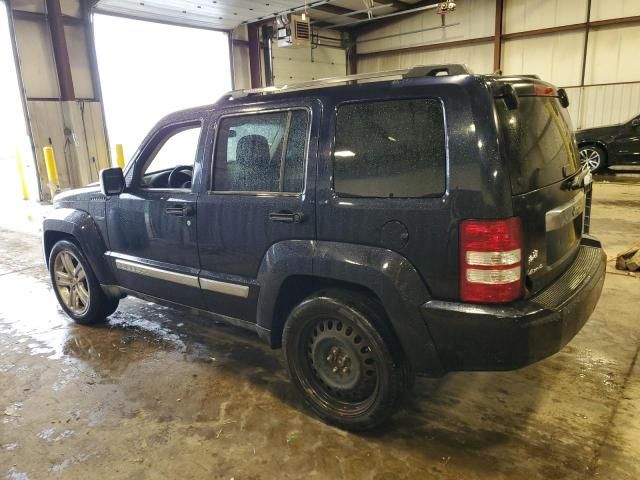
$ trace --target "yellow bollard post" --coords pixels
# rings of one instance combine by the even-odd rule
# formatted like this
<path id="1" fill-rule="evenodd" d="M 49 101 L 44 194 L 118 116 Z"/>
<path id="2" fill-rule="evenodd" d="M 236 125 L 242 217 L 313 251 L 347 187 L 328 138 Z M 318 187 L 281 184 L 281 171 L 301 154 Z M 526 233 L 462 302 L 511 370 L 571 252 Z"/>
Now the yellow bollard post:
<path id="1" fill-rule="evenodd" d="M 50 189 L 54 192 L 60 189 L 59 181 L 53 148 L 50 146 L 45 146 L 43 149 L 46 171 Z"/>
<path id="2" fill-rule="evenodd" d="M 29 200 L 29 195 L 25 176 L 23 167 L 19 150 L 16 150 L 16 164 L 19 177 L 20 180 L 22 196 L 23 200 Z"/>
<path id="3" fill-rule="evenodd" d="M 125 165 L 125 161 L 123 149 L 123 145 L 121 144 L 117 144 L 115 145 L 116 155 L 117 165 L 122 169 L 124 169 Z"/>

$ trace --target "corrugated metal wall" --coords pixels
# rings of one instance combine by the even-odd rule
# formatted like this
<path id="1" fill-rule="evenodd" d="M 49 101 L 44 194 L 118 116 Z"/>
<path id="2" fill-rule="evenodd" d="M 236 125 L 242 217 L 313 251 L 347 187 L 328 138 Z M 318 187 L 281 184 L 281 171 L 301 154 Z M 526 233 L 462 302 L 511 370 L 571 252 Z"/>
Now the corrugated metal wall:
<path id="1" fill-rule="evenodd" d="M 571 102 L 570 112 L 575 127 L 588 128 L 619 123 L 629 120 L 640 112 L 640 81 L 628 84 L 604 85 L 568 88 L 567 92 Z"/>
<path id="2" fill-rule="evenodd" d="M 434 63 L 465 63 L 476 73 L 489 73 L 493 71 L 493 44 L 490 38 L 494 35 L 496 0 L 460 0 L 456 11 L 446 15 L 446 28 L 439 28 L 442 19 L 432 11 L 421 12 L 393 22 L 358 37 L 358 72 L 381 71 Z M 568 89 L 571 101 L 571 112 L 575 127 L 584 128 L 623 121 L 640 111 L 640 63 L 637 59 L 637 51 L 640 46 L 640 22 L 626 24 L 602 26 L 590 28 L 585 71 L 585 87 Z M 581 86 L 585 28 L 521 38 L 504 39 L 502 44 L 501 67 L 505 74 L 537 74 L 558 86 L 577 87 Z M 504 0 L 503 19 L 503 34 L 510 34 L 583 23 L 587 21 L 588 0 Z M 591 21 L 640 16 L 640 0 L 592 0 Z M 441 43 L 483 38 L 487 40 L 473 45 L 437 47 Z"/>
<path id="3" fill-rule="evenodd" d="M 414 14 L 409 14 L 401 21 L 392 23 L 359 36 L 357 48 L 359 54 L 363 54 L 418 45 L 431 44 L 492 36 L 494 32 L 495 0 L 464 0 L 459 3 L 458 9 L 453 13 L 445 16 L 446 24 L 451 25 L 442 29 L 442 17 L 431 10 Z M 388 37 L 378 40 L 373 40 L 380 37 Z"/>
<path id="4" fill-rule="evenodd" d="M 335 47 L 319 46 L 312 48 L 278 47 L 276 42 L 272 42 L 272 50 L 274 85 L 281 85 L 330 77 L 346 75 L 346 53 L 344 49 Z M 340 34 L 332 30 L 318 30 L 319 35 L 340 39 Z"/>
<path id="5" fill-rule="evenodd" d="M 503 16 L 503 33 L 511 33 L 585 22 L 587 13 L 587 0 L 505 0 Z M 461 7 L 465 6 L 461 1 Z"/>
<path id="6" fill-rule="evenodd" d="M 290 47 L 280 48 L 274 46 L 273 53 L 274 85 L 281 85 L 329 77 L 342 76 L 346 74 L 346 55 L 345 50 L 320 46 L 314 49 L 306 48 L 294 48 Z"/>

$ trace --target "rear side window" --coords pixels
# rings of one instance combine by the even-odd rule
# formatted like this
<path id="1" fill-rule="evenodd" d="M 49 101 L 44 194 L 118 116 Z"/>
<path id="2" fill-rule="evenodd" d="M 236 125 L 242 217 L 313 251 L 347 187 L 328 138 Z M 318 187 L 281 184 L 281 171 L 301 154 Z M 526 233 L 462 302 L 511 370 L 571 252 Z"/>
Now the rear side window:
<path id="1" fill-rule="evenodd" d="M 338 108 L 336 126 L 334 156 L 334 190 L 341 196 L 361 197 L 410 198 L 441 195 L 445 192 L 446 175 L 445 134 L 442 104 L 436 99 L 415 99 L 413 100 L 383 101 L 342 105 Z"/>
<path id="2" fill-rule="evenodd" d="M 504 151 L 509 167 L 513 194 L 525 193 L 552 184 L 574 173 L 579 165 L 570 118 L 566 110 L 562 108 L 555 97 L 532 97 L 521 96 L 518 109 L 509 110 L 502 100 L 495 101 L 504 142 Z"/>
<path id="3" fill-rule="evenodd" d="M 215 153 L 214 190 L 234 192 L 281 192 L 298 193 L 302 191 L 304 182 L 304 168 L 306 152 L 306 143 L 308 128 L 308 115 L 306 110 L 293 110 L 279 112 L 223 117 L 219 124 Z"/>

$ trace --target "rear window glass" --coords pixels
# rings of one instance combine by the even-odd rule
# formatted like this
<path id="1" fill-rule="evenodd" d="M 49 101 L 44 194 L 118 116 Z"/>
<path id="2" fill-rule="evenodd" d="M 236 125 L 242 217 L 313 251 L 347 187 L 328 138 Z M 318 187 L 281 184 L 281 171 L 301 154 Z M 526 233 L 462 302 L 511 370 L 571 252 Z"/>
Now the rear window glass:
<path id="1" fill-rule="evenodd" d="M 340 196 L 363 197 L 405 198 L 441 195 L 445 190 L 445 141 L 443 113 L 441 103 L 433 99 L 420 99 L 416 100 L 384 101 L 342 105 L 338 108 L 336 126 L 334 156 L 334 189 Z"/>
<path id="2" fill-rule="evenodd" d="M 503 152 L 507 159 L 511 178 L 512 192 L 516 194 L 528 192 L 551 184 L 563 179 L 565 174 L 570 175 L 578 169 L 578 161 L 571 121 L 568 114 L 554 97 L 527 97 L 521 96 L 518 110 L 509 110 L 501 99 L 496 102 L 500 124 L 505 144 Z"/>

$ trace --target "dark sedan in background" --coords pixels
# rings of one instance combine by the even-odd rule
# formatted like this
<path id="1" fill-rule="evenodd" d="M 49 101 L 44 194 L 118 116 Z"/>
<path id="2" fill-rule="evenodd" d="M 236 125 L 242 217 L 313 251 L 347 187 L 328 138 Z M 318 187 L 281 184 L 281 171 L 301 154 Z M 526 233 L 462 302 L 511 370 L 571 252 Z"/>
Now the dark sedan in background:
<path id="1" fill-rule="evenodd" d="M 628 121 L 620 124 L 576 131 L 576 137 L 580 153 L 581 162 L 588 165 L 592 172 L 600 171 L 610 167 L 640 167 L 640 114 Z"/>

